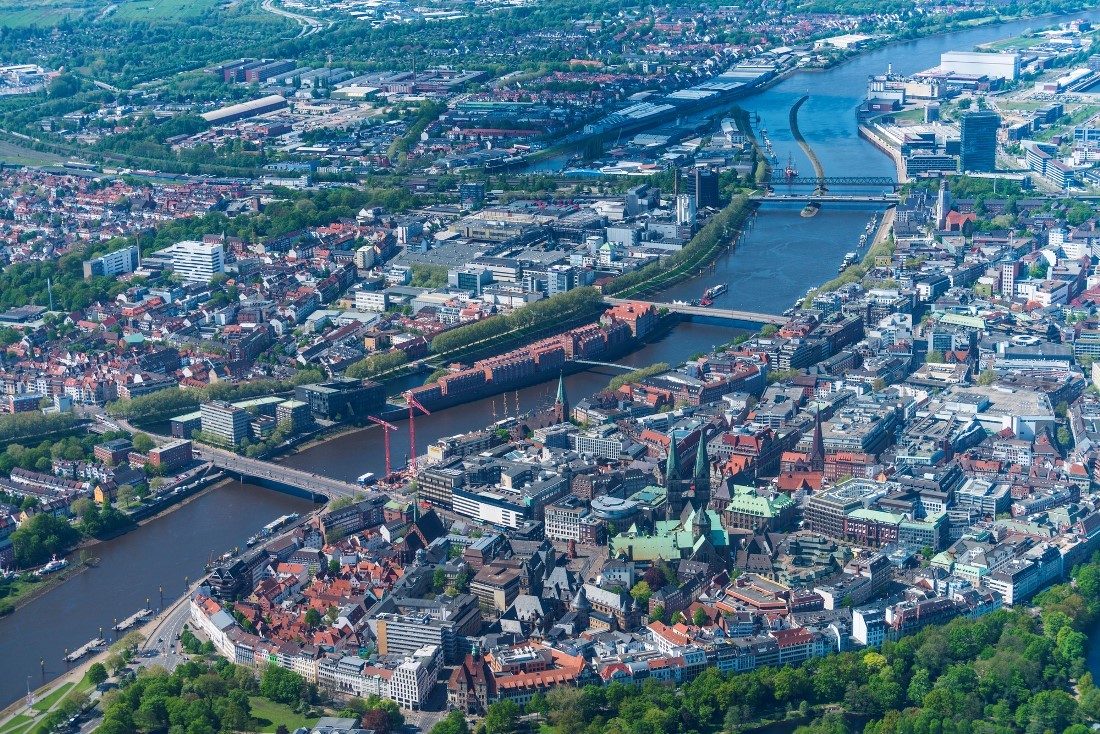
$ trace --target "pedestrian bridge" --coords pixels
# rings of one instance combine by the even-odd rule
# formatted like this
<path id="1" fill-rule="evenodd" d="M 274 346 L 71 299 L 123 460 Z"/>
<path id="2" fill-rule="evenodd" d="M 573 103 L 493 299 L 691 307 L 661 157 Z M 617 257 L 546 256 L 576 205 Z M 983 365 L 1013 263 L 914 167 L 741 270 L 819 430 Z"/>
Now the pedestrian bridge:
<path id="1" fill-rule="evenodd" d="M 605 298 L 605 302 L 613 306 L 631 303 L 640 303 L 653 306 L 658 309 L 664 308 L 697 322 L 731 326 L 731 327 L 752 330 L 757 330 L 766 325 L 783 326 L 787 321 L 785 316 L 746 311 L 660 302 L 641 301 L 636 299 Z"/>
<path id="2" fill-rule="evenodd" d="M 589 360 L 582 360 L 576 359 L 572 361 L 577 364 L 592 366 L 599 366 L 628 371 L 632 371 L 638 368 L 628 365 L 624 365 L 615 363 L 611 363 Z"/>

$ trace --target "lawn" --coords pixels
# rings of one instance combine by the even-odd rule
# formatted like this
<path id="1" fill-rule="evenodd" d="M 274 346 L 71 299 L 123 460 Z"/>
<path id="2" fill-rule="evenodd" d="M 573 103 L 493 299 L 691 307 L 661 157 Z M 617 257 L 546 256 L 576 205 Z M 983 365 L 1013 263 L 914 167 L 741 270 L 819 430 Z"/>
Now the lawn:
<path id="1" fill-rule="evenodd" d="M 996 51 L 1003 51 L 1010 48 L 1021 49 L 1031 48 L 1045 42 L 1048 38 L 1041 36 L 1035 36 L 1033 37 L 1018 37 L 1006 39 L 982 45 L 980 48 Z"/>
<path id="2" fill-rule="evenodd" d="M 317 718 L 308 718 L 295 713 L 289 706 L 276 703 L 262 697 L 250 697 L 251 712 L 258 725 L 261 732 L 274 732 L 281 723 L 291 732 L 301 727 L 310 728 Z"/>
<path id="3" fill-rule="evenodd" d="M 23 714 L 19 714 L 6 723 L 3 728 L 0 728 L 0 734 L 17 734 L 23 731 L 29 726 L 32 721 L 31 717 Z"/>
<path id="4" fill-rule="evenodd" d="M 34 703 L 33 708 L 37 711 L 45 713 L 65 695 L 70 691 L 74 684 L 70 683 L 65 683 L 43 698 Z"/>
<path id="5" fill-rule="evenodd" d="M 916 107 L 918 108 L 909 109 L 894 113 L 888 113 L 888 115 L 892 115 L 896 121 L 902 121 L 923 122 L 924 116 L 924 107 Z"/>

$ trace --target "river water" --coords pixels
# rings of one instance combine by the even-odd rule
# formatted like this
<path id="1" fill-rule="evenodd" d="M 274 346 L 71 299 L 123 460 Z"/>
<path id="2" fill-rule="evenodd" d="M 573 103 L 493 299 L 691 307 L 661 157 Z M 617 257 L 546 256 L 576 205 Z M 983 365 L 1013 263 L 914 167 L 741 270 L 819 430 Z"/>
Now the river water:
<path id="1" fill-rule="evenodd" d="M 185 577 L 197 578 L 212 552 L 217 555 L 234 546 L 279 515 L 309 509 L 306 501 L 248 485 L 233 483 L 208 493 L 131 533 L 94 547 L 100 564 L 0 621 L 0 705 L 5 705 L 43 682 L 38 660 L 44 659 L 46 681 L 65 671 L 63 650 L 77 647 L 143 606 L 148 597 L 154 607 L 159 605 L 158 587 L 164 586 L 166 603 L 183 592 Z M 818 154 L 828 176 L 893 176 L 893 162 L 858 137 L 854 113 L 863 98 L 868 75 L 882 73 L 891 62 L 895 71 L 912 72 L 936 65 L 943 50 L 968 50 L 976 44 L 1013 36 L 1028 28 L 1052 25 L 1053 19 L 1023 21 L 904 43 L 875 51 L 827 72 L 794 75 L 769 89 L 739 101 L 744 108 L 759 113 L 782 163 L 791 153 L 800 171 L 812 170 L 788 129 L 788 110 L 801 95 L 811 95 L 798 114 L 801 131 Z M 668 300 L 698 298 L 705 286 L 727 282 L 729 291 L 716 300 L 716 306 L 780 314 L 808 289 L 832 278 L 844 253 L 853 250 L 874 208 L 827 204 L 814 219 L 802 219 L 797 206 L 770 204 L 762 208 L 751 233 L 737 250 L 721 257 L 715 267 L 694 280 L 677 285 L 662 295 Z M 352 479 L 366 471 L 384 471 L 382 432 L 372 427 L 287 457 L 286 463 L 342 479 Z M 658 362 L 678 363 L 696 353 L 732 340 L 739 332 L 730 328 L 688 323 L 621 360 L 624 365 L 645 366 Z M 509 393 L 506 405 L 501 395 L 416 419 L 418 451 L 438 438 L 474 429 L 516 410 L 516 393 Z M 616 371 L 600 368 L 566 377 L 567 390 L 574 401 L 605 386 Z M 555 384 L 551 382 L 517 391 L 520 411 L 552 403 Z M 410 448 L 406 420 L 390 438 L 395 462 L 402 461 Z M 1100 9 L 1075 15 L 1100 20 Z"/>

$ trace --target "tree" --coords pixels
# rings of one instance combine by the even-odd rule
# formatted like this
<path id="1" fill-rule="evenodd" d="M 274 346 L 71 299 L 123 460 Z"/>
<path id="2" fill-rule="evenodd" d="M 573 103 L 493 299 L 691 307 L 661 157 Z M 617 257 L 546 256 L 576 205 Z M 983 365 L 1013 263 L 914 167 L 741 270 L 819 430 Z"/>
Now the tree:
<path id="1" fill-rule="evenodd" d="M 700 627 L 707 623 L 708 617 L 706 610 L 701 606 L 696 608 L 693 614 L 693 621 L 694 625 Z"/>
<path id="2" fill-rule="evenodd" d="M 648 602 L 653 593 L 653 591 L 649 583 L 643 580 L 636 583 L 629 593 L 643 607 L 648 606 Z"/>
<path id="3" fill-rule="evenodd" d="M 522 712 L 518 704 L 508 698 L 492 703 L 489 707 L 484 722 L 486 734 L 510 734 L 515 730 Z"/>
<path id="4" fill-rule="evenodd" d="M 155 446 L 154 442 L 146 433 L 135 433 L 132 439 L 132 443 L 135 450 L 136 451 L 143 454 L 148 454 Z"/>
<path id="5" fill-rule="evenodd" d="M 988 368 L 981 372 L 976 379 L 976 383 L 979 385 L 986 386 L 993 384 L 997 378 L 997 374 L 991 369 Z"/>
<path id="6" fill-rule="evenodd" d="M 313 628 L 320 626 L 322 619 L 320 612 L 316 608 L 311 608 L 306 612 L 305 619 L 306 624 Z"/>
<path id="7" fill-rule="evenodd" d="M 773 324 L 765 324 L 761 329 L 759 333 L 760 337 L 764 338 L 768 338 L 775 335 L 779 331 L 778 327 Z"/>
<path id="8" fill-rule="evenodd" d="M 92 685 L 97 686 L 107 680 L 108 676 L 108 673 L 103 663 L 97 662 L 92 664 L 86 674 L 87 679 Z"/>
<path id="9" fill-rule="evenodd" d="M 526 712 L 540 718 L 545 716 L 549 710 L 549 706 L 546 698 L 542 693 L 536 692 L 527 703 L 526 708 Z"/>
<path id="10" fill-rule="evenodd" d="M 433 586 L 436 591 L 441 591 L 446 587 L 447 579 L 446 570 L 442 567 L 438 567 L 433 574 Z"/>
<path id="11" fill-rule="evenodd" d="M 666 622 L 666 611 L 663 605 L 657 605 L 654 609 L 650 615 L 651 621 Z"/>
<path id="12" fill-rule="evenodd" d="M 16 563 L 19 567 L 26 568 L 46 561 L 54 554 L 64 554 L 79 540 L 79 533 L 65 520 L 46 513 L 41 513 L 33 516 L 10 536 L 13 543 Z"/>
<path id="13" fill-rule="evenodd" d="M 430 734 L 469 734 L 469 729 L 464 715 L 461 711 L 453 710 L 444 718 L 435 724 L 430 731 Z"/>
<path id="14" fill-rule="evenodd" d="M 278 703 L 295 704 L 301 699 L 305 681 L 300 675 L 293 671 L 282 668 L 272 664 L 265 669 L 260 682 L 260 694 L 267 698 Z"/>
<path id="15" fill-rule="evenodd" d="M 334 575 L 338 574 L 341 570 L 341 564 L 339 559 L 335 557 L 330 559 L 327 567 L 330 574 Z"/>

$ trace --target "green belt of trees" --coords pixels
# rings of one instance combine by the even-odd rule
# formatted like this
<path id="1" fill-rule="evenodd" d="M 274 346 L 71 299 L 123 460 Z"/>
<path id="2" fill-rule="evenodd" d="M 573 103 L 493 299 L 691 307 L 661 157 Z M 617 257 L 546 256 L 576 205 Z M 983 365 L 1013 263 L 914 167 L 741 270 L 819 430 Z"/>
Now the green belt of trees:
<path id="1" fill-rule="evenodd" d="M 683 249 L 658 262 L 653 262 L 638 270 L 615 279 L 604 288 L 605 293 L 619 297 L 629 297 L 668 286 L 694 274 L 696 269 L 715 257 L 725 243 L 755 210 L 755 204 L 742 194 L 733 198 L 730 204 L 713 217 L 689 242 Z"/>
<path id="2" fill-rule="evenodd" d="M 228 401 L 238 401 L 261 395 L 268 395 L 292 390 L 295 386 L 319 382 L 323 379 L 322 373 L 317 369 L 302 370 L 290 380 L 259 380 L 237 384 L 215 383 L 202 388 L 172 388 L 133 398 L 120 400 L 109 404 L 106 408 L 110 414 L 132 420 L 148 422 L 166 419 L 197 407 L 202 403 L 215 400 Z"/>
<path id="3" fill-rule="evenodd" d="M 883 643 L 882 648 L 851 651 L 808 660 L 798 667 L 768 667 L 741 673 L 724 673 L 711 666 L 679 689 L 653 678 L 640 685 L 587 686 L 583 689 L 560 687 L 528 704 L 528 712 L 545 714 L 555 734 L 647 734 L 681 732 L 733 732 L 796 713 L 811 719 L 794 734 L 846 734 L 857 729 L 845 715 L 858 715 L 870 734 L 1089 734 L 1091 723 L 1100 720 L 1100 693 L 1086 667 L 1087 633 L 1100 617 L 1100 564 L 1094 561 L 1075 570 L 1072 584 L 1058 584 L 1037 597 L 1038 617 L 1025 608 L 1002 609 L 977 618 L 958 618 L 945 625 L 931 625 L 914 635 Z"/>
<path id="4" fill-rule="evenodd" d="M 433 354 L 443 354 L 467 347 L 476 343 L 511 332 L 518 332 L 566 321 L 587 313 L 595 314 L 602 306 L 602 295 L 593 287 L 583 287 L 526 305 L 506 315 L 496 316 L 452 329 L 438 335 L 432 340 L 431 347 Z"/>

